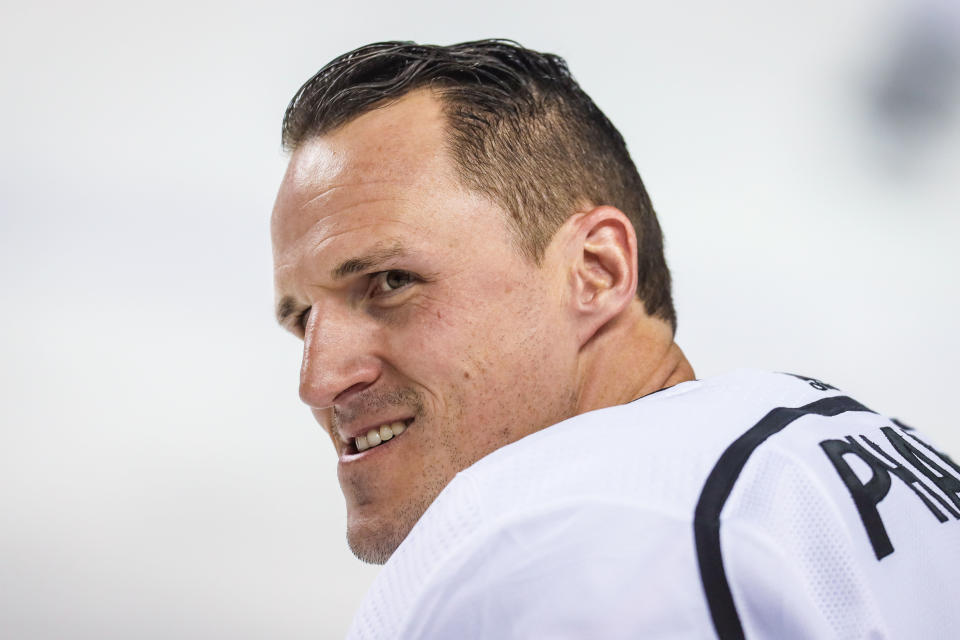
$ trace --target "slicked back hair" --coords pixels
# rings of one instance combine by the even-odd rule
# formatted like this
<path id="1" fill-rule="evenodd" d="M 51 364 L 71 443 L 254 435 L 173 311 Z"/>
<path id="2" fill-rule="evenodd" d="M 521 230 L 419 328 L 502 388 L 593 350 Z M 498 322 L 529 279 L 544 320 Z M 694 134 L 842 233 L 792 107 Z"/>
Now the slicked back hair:
<path id="1" fill-rule="evenodd" d="M 483 40 L 446 46 L 422 45 L 410 42 L 383 42 L 364 46 L 332 60 L 301 87 L 287 107 L 283 122 L 282 141 L 286 151 L 295 151 L 303 142 L 338 128 L 356 117 L 418 89 L 430 89 L 440 98 L 447 121 L 449 150 L 463 185 L 491 198 L 508 212 L 518 249 L 539 265 L 554 233 L 572 214 L 589 206 L 611 205 L 626 213 L 637 233 L 639 274 L 637 294 L 649 315 L 660 317 L 676 329 L 676 317 L 671 294 L 671 280 L 663 252 L 662 232 L 649 198 L 620 133 L 579 86 L 561 57 L 537 52 L 505 40 Z"/>

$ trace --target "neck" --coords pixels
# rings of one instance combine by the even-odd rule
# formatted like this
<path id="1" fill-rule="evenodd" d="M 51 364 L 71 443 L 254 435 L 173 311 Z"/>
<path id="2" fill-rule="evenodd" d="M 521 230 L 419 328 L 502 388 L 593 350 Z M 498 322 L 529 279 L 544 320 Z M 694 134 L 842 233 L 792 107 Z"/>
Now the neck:
<path id="1" fill-rule="evenodd" d="M 622 404 L 651 393 L 696 378 L 693 369 L 678 345 L 674 341 L 671 327 L 664 321 L 646 316 L 639 301 L 635 301 L 627 311 L 597 332 L 581 351 L 577 413 Z"/>

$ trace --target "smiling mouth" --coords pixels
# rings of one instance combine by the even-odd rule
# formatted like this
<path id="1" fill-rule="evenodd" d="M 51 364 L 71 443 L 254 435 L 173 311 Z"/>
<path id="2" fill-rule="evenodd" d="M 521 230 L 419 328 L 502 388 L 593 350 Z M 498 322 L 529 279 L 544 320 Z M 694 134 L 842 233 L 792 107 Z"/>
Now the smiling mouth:
<path id="1" fill-rule="evenodd" d="M 376 428 L 371 429 L 364 434 L 353 438 L 350 444 L 351 453 L 358 453 L 379 446 L 400 435 L 405 431 L 413 420 L 411 419 L 387 423 Z"/>

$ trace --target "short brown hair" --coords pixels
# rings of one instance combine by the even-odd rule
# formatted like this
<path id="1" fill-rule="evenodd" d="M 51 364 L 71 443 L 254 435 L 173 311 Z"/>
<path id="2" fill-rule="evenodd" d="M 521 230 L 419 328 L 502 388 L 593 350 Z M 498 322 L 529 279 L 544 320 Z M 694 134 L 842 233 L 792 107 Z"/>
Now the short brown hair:
<path id="1" fill-rule="evenodd" d="M 484 40 L 445 46 L 421 45 L 410 42 L 383 42 L 363 46 L 329 62 L 300 88 L 286 108 L 281 139 L 285 150 L 294 150 L 309 138 L 327 133 L 360 115 L 416 89 L 430 88 L 441 98 L 449 125 L 450 149 L 464 185 L 490 197 L 509 212 L 520 250 L 538 264 L 553 235 L 567 218 L 583 206 L 611 205 L 626 213 L 637 233 L 639 275 L 637 293 L 648 314 L 665 319 L 676 330 L 676 317 L 671 294 L 671 277 L 664 258 L 662 233 L 648 195 L 619 132 L 573 79 L 563 58 L 526 49 L 508 40 Z"/>

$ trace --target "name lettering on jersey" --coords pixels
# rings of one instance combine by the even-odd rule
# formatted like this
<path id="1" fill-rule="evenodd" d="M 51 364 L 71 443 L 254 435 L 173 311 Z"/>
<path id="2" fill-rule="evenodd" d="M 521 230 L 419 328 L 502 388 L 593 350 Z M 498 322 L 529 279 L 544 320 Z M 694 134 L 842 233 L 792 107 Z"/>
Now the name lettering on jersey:
<path id="1" fill-rule="evenodd" d="M 887 425 L 879 429 L 894 452 L 886 451 L 866 435 L 847 436 L 843 439 L 828 439 L 819 443 L 849 491 L 856 507 L 876 556 L 880 560 L 893 552 L 894 548 L 879 513 L 878 506 L 888 493 L 894 478 L 904 483 L 914 494 L 938 522 L 943 523 L 951 519 L 960 520 L 960 466 L 944 453 L 938 451 L 915 435 L 909 427 L 894 420 L 899 430 Z M 864 483 L 847 461 L 854 455 L 869 467 L 872 476 Z"/>
<path id="2" fill-rule="evenodd" d="M 786 375 L 789 375 L 804 381 L 808 383 L 813 388 L 820 391 L 834 390 L 838 390 L 838 388 L 818 379 L 796 374 L 789 373 Z"/>

